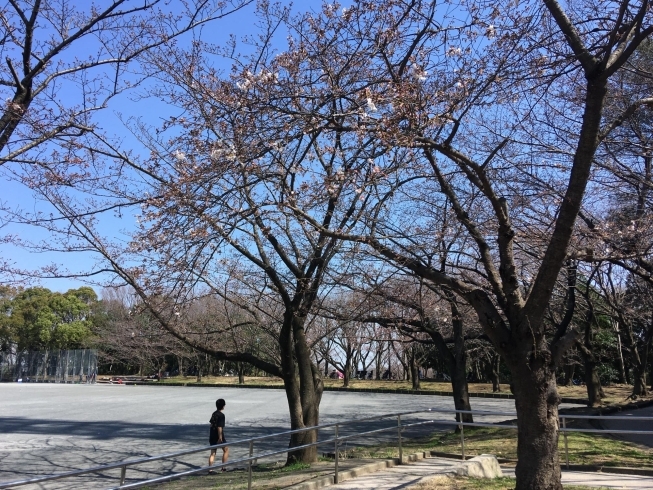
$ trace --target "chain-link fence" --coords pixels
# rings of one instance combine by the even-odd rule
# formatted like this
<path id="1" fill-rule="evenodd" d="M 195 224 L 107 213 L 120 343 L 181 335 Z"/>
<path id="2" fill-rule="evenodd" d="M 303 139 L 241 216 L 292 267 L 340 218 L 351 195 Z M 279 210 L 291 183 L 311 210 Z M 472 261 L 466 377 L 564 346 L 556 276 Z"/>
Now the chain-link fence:
<path id="1" fill-rule="evenodd" d="M 78 349 L 74 350 L 40 351 L 31 351 L 3 356 L 0 362 L 0 377 L 2 381 L 71 383 L 95 383 L 97 372 L 97 350 L 91 349 Z"/>

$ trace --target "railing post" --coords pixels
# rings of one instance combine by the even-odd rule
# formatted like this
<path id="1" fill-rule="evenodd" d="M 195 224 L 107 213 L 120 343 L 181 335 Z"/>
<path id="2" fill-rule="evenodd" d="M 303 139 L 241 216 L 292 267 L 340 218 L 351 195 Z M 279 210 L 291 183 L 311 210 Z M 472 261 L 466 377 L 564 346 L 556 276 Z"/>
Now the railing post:
<path id="1" fill-rule="evenodd" d="M 463 416 L 464 415 L 460 414 L 460 418 L 461 422 L 459 426 L 461 431 L 461 446 L 462 460 L 465 461 L 465 455 L 464 434 L 464 425 Z"/>
<path id="2" fill-rule="evenodd" d="M 338 429 L 338 424 L 336 424 L 335 427 L 335 445 L 334 443 L 335 449 L 334 455 L 335 465 L 334 480 L 334 484 L 337 484 L 339 482 L 338 473 L 339 452 Z"/>
<path id="3" fill-rule="evenodd" d="M 124 485 L 125 481 L 127 465 L 123 465 L 121 468 L 120 482 L 120 486 Z"/>
<path id="4" fill-rule="evenodd" d="M 251 490 L 252 486 L 252 461 L 253 455 L 254 441 L 250 441 L 249 446 L 249 451 L 248 472 L 248 490 Z"/>
<path id="5" fill-rule="evenodd" d="M 403 464 L 403 459 L 402 438 L 402 432 L 401 419 L 401 415 L 397 415 L 398 435 L 398 440 L 399 460 L 399 464 Z"/>
<path id="6" fill-rule="evenodd" d="M 569 462 L 568 447 L 568 443 L 567 434 L 566 430 L 563 430 L 564 443 L 565 447 L 566 463 L 566 468 L 569 469 Z M 563 429 L 566 429 L 566 419 L 563 415 L 562 419 L 563 425 Z"/>

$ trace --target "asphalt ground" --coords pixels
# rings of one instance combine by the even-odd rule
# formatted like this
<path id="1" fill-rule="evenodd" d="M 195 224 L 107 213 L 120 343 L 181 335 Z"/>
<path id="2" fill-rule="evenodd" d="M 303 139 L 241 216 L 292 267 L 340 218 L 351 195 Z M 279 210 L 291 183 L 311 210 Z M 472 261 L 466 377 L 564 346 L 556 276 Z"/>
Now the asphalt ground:
<path id="1" fill-rule="evenodd" d="M 270 389 L 211 388 L 107 385 L 0 384 L 0 482 L 12 481 L 167 453 L 208 445 L 208 421 L 215 408 L 215 399 L 226 399 L 226 437 L 228 442 L 286 431 L 290 425 L 286 398 L 283 390 Z M 454 409 L 451 397 L 366 393 L 325 392 L 320 407 L 320 424 L 360 419 L 384 414 L 436 408 Z M 127 482 L 206 465 L 207 454 L 203 453 L 172 461 L 161 461 L 127 471 Z M 41 488 L 106 488 L 116 485 L 119 470 L 113 470 L 105 474 L 58 481 Z M 514 401 L 476 398 L 471 400 L 473 410 L 514 411 Z M 385 427 L 396 428 L 396 418 L 383 421 L 360 421 L 340 429 L 340 435 Z M 397 430 L 349 441 L 352 446 L 396 441 Z M 254 454 L 288 447 L 288 436 L 283 436 L 256 443 Z M 403 437 L 413 437 L 452 427 L 444 424 L 429 424 L 406 430 Z M 453 420 L 451 415 L 426 414 L 402 417 L 403 424 L 424 420 Z M 246 455 L 247 445 L 231 445 L 230 460 Z M 332 430 L 320 430 L 320 439 L 332 438 Z M 486 417 L 484 421 L 499 421 L 507 417 Z M 333 452 L 332 447 L 323 447 L 320 452 Z M 267 459 L 284 460 L 285 455 Z"/>
<path id="2" fill-rule="evenodd" d="M 645 431 L 653 431 L 653 420 L 642 421 L 640 420 L 605 419 L 594 423 L 597 428 L 608 430 L 622 430 Z M 653 435 L 647 434 L 615 434 L 613 437 L 643 445 L 649 447 L 653 447 Z M 615 413 L 615 417 L 653 417 L 653 406 L 649 406 L 643 408 Z"/>

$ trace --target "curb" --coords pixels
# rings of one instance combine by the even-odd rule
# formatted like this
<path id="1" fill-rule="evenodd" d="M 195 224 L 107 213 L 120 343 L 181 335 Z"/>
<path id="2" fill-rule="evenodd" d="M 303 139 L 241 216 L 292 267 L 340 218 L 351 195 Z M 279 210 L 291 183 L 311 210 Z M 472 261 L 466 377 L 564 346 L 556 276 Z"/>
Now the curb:
<path id="1" fill-rule="evenodd" d="M 356 468 L 339 472 L 338 483 L 376 472 L 399 465 L 399 458 L 392 459 L 384 460 L 377 463 L 372 463 Z M 288 487 L 288 490 L 313 490 L 334 485 L 334 475 L 330 475 L 322 477 L 310 482 L 305 482 Z M 415 453 L 403 458 L 405 463 L 418 461 L 425 458 L 425 453 Z"/>

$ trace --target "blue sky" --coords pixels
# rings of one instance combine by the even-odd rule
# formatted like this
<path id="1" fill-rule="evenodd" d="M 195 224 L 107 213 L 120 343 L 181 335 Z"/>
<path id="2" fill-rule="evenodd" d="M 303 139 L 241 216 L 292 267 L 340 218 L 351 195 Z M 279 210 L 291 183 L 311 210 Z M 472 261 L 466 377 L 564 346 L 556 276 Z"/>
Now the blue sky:
<path id="1" fill-rule="evenodd" d="M 125 120 L 131 117 L 141 117 L 153 125 L 158 125 L 164 115 L 170 115 L 170 108 L 151 98 L 135 102 L 134 97 L 137 93 L 147 91 L 147 83 L 130 92 L 126 92 L 112 99 L 108 109 L 97 114 L 96 121 L 107 130 L 124 139 L 124 146 L 139 151 L 138 143 L 120 121 L 118 116 L 119 112 Z M 71 271 L 83 272 L 92 269 L 96 259 L 89 253 L 71 253 L 61 252 L 35 253 L 7 244 L 0 244 L 0 257 L 11 262 L 20 269 L 34 269 L 52 263 L 56 263 Z M 253 6 L 248 7 L 226 18 L 205 26 L 201 30 L 202 39 L 218 44 L 224 43 L 232 33 L 239 38 L 255 32 Z M 29 211 L 38 209 L 49 212 L 47 206 L 35 200 L 30 190 L 8 181 L 6 175 L 7 167 L 0 172 L 0 200 L 12 207 L 20 207 Z M 122 219 L 110 216 L 103 217 L 100 230 L 110 236 L 119 237 L 134 226 L 134 216 L 124 213 Z M 12 234 L 29 241 L 50 240 L 46 231 L 26 226 L 10 225 L 1 229 L 0 235 Z M 83 282 L 79 279 L 41 279 L 37 283 L 54 290 L 61 291 L 79 287 Z M 313 0 L 304 0 L 292 10 L 320 9 L 320 2 Z M 89 56 L 95 47 L 84 45 L 75 47 L 67 56 L 78 55 Z M 179 46 L 187 45 L 192 39 L 191 34 L 178 39 Z M 6 98 L 12 94 L 0 92 Z M 68 96 L 65 91 L 63 96 L 64 102 Z M 224 69 L 229 69 L 229 64 L 225 63 Z M 7 280 L 0 275 L 0 282 Z M 79 0 L 86 6 L 86 0 Z"/>

